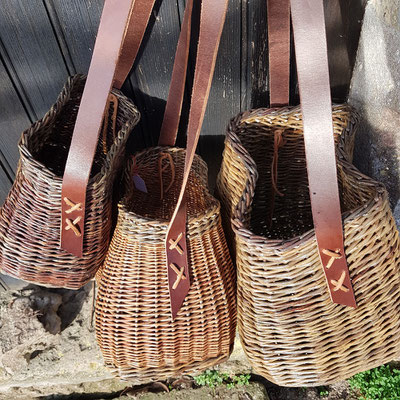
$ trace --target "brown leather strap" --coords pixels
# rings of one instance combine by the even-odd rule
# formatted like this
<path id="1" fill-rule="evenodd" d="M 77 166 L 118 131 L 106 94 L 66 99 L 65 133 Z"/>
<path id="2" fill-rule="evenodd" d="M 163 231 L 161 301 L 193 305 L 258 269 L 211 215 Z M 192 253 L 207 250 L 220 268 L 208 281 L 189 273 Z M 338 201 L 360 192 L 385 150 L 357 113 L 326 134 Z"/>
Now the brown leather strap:
<path id="1" fill-rule="evenodd" d="M 324 17 L 323 0 L 306 1 L 302 0 L 291 0 L 291 7 L 298 77 L 303 118 L 305 144 L 311 203 L 316 237 L 321 261 L 333 303 L 356 307 L 355 299 L 344 250 L 342 222 L 338 187 L 332 117 L 326 37 Z"/>
<path id="2" fill-rule="evenodd" d="M 120 89 L 125 81 L 132 67 L 137 55 L 147 27 L 155 2 L 155 0 L 135 0 L 131 11 L 129 24 L 125 33 L 125 37 L 115 73 L 113 87 Z"/>
<path id="3" fill-rule="evenodd" d="M 193 0 L 188 0 L 186 6 L 180 35 L 176 52 L 170 88 L 162 125 L 158 144 L 161 146 L 174 146 L 176 141 L 179 125 L 184 95 L 187 71 L 190 43 L 192 14 L 193 6 Z"/>
<path id="4" fill-rule="evenodd" d="M 281 107 L 289 104 L 290 66 L 290 0 L 267 0 L 268 32 L 269 62 L 269 80 L 270 102 L 270 107 Z"/>
<path id="5" fill-rule="evenodd" d="M 62 196 L 61 247 L 73 255 L 81 257 L 83 252 L 83 239 L 85 218 L 86 190 L 95 153 L 104 113 L 109 93 L 112 85 L 116 67 L 127 30 L 127 26 L 133 9 L 134 0 L 106 0 L 104 6 L 97 37 L 86 83 L 77 117 L 63 179 Z"/>
<path id="6" fill-rule="evenodd" d="M 171 304 L 172 318 L 175 318 L 190 288 L 188 260 L 188 256 L 186 251 L 177 261 L 176 257 L 176 250 L 170 248 L 172 243 L 176 241 L 186 229 L 186 204 L 184 200 L 185 190 L 201 130 L 215 67 L 219 44 L 227 10 L 228 0 L 203 0 L 201 10 L 200 29 L 191 105 L 189 117 L 187 147 L 184 173 L 181 190 L 173 216 L 167 233 L 166 242 L 167 264 L 169 271 L 169 285 Z M 175 267 L 184 268 L 184 273 L 187 279 L 181 281 L 177 288 L 173 288 L 175 280 L 171 280 L 170 265 L 176 263 Z M 186 237 L 181 237 L 180 243 L 186 243 Z"/>

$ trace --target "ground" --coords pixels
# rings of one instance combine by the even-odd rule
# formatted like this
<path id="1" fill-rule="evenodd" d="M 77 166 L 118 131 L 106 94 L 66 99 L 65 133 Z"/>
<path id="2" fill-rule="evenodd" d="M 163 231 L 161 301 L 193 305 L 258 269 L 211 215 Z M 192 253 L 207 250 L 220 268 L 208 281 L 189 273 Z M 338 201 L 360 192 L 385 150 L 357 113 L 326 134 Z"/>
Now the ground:
<path id="1" fill-rule="evenodd" d="M 191 376 L 167 382 L 133 388 L 127 383 L 114 378 L 103 365 L 101 354 L 96 344 L 92 320 L 93 286 L 92 282 L 79 291 L 59 289 L 48 289 L 15 281 L 7 280 L 10 290 L 0 290 L 0 400 L 25 400 L 36 398 L 51 400 L 134 398 L 143 400 L 170 399 L 204 399 L 259 400 L 263 399 L 278 400 L 313 400 L 321 398 L 319 394 L 322 389 L 314 388 L 287 389 L 276 386 L 253 373 L 238 339 L 230 360 L 218 367 L 218 372 L 236 376 L 252 374 L 248 385 L 229 388 L 225 385 L 212 388 L 205 386 L 199 388 Z M 348 384 L 345 382 L 331 387 L 328 399 L 350 399 Z"/>

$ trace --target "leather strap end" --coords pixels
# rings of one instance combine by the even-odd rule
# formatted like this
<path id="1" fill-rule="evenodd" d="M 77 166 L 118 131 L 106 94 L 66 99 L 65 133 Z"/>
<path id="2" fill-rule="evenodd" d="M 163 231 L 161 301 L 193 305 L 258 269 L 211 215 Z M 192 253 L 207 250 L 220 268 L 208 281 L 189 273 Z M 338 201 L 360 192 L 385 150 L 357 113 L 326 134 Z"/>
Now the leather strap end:
<path id="1" fill-rule="evenodd" d="M 320 258 L 332 301 L 335 303 L 356 308 L 355 298 L 344 249 L 343 225 L 341 213 L 334 140 L 326 37 L 323 0 L 304 1 L 300 0 L 291 0 L 291 9 L 298 77 L 303 120 L 305 149 L 312 213 Z"/>
<path id="2" fill-rule="evenodd" d="M 341 257 L 344 253 L 344 249 L 337 249 L 333 252 L 324 248 L 319 247 L 320 260 L 324 268 L 324 272 L 327 285 L 328 286 L 331 299 L 334 303 L 355 308 L 357 307 L 354 292 L 345 256 Z"/>
<path id="3" fill-rule="evenodd" d="M 186 201 L 183 201 L 180 206 L 175 218 L 175 224 L 171 225 L 169 228 L 166 239 L 166 252 L 168 276 L 168 281 L 170 297 L 172 320 L 175 319 L 190 289 L 190 278 L 186 237 L 187 212 Z"/>

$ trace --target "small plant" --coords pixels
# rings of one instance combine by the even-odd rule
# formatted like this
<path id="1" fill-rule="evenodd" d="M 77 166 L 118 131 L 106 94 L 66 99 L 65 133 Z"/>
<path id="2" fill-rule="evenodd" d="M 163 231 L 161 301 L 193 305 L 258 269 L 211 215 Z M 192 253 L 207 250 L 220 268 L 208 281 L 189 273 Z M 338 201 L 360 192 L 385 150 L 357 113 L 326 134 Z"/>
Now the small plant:
<path id="1" fill-rule="evenodd" d="M 400 370 L 393 368 L 388 365 L 385 365 L 380 367 L 358 374 L 349 379 L 350 386 L 353 390 L 357 390 L 360 394 L 359 400 L 395 400 L 400 399 Z"/>
<path id="2" fill-rule="evenodd" d="M 317 388 L 318 390 L 319 397 L 325 397 L 329 396 L 329 392 L 328 387 L 324 386 L 321 386 Z"/>
<path id="3" fill-rule="evenodd" d="M 249 374 L 234 375 L 232 376 L 226 373 L 222 373 L 216 370 L 208 370 L 200 375 L 194 377 L 196 384 L 200 386 L 207 386 L 211 388 L 215 388 L 217 386 L 224 385 L 228 388 L 232 388 L 236 386 L 245 386 L 249 384 L 250 379 L 251 375 Z"/>

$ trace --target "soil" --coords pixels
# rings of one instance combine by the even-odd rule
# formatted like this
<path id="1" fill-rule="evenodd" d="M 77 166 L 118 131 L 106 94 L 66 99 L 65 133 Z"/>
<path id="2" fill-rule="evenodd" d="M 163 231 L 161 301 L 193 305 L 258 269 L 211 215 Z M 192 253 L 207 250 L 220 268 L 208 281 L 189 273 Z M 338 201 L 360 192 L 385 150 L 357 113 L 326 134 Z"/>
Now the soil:
<path id="1" fill-rule="evenodd" d="M 113 377 L 103 365 L 102 357 L 96 343 L 92 321 L 92 283 L 78 291 L 59 289 L 49 289 L 31 285 L 19 284 L 6 291 L 0 289 L 0 400 L 30 400 L 36 398 L 47 400 L 92 400 L 130 398 L 145 400 L 171 399 L 182 400 L 218 399 L 223 400 L 315 400 L 319 399 L 336 400 L 342 399 L 357 400 L 346 382 L 322 388 L 285 388 L 277 386 L 256 375 L 252 375 L 249 385 L 230 388 L 223 386 L 213 388 L 196 386 L 192 377 L 160 383 L 134 387 Z M 251 369 L 238 340 L 229 361 L 215 368 L 230 375 L 251 374 Z M 319 396 L 327 389 L 329 396 Z"/>

